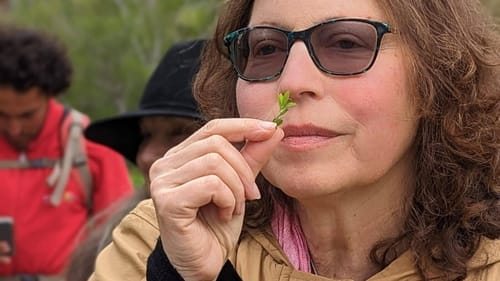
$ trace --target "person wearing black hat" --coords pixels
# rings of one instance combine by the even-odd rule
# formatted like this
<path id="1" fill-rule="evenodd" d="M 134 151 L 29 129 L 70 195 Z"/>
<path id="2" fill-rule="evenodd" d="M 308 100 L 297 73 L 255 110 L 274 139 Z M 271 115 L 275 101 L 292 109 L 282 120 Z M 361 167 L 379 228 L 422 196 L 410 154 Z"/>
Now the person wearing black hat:
<path id="1" fill-rule="evenodd" d="M 96 121 L 90 124 L 85 131 L 85 136 L 89 139 L 112 148 L 120 153 L 133 163 L 137 164 L 147 181 L 147 173 L 151 164 L 157 157 L 189 135 L 196 129 L 201 117 L 191 91 L 192 80 L 198 68 L 200 53 L 204 40 L 195 40 L 175 44 L 166 54 L 148 82 L 137 110 L 113 117 Z"/>
<path id="2" fill-rule="evenodd" d="M 205 42 L 204 40 L 194 40 L 177 43 L 169 49 L 156 69 L 147 84 L 137 110 L 106 119 L 98 120 L 90 124 L 84 132 L 86 137 L 91 140 L 105 145 L 115 150 L 137 166 L 143 175 L 146 186 L 137 190 L 135 196 L 124 201 L 119 202 L 105 212 L 101 213 L 94 222 L 89 224 L 85 233 L 82 233 L 83 240 L 75 251 L 66 271 L 66 277 L 72 281 L 87 280 L 93 271 L 95 259 L 99 251 L 111 241 L 111 232 L 125 214 L 129 212 L 138 202 L 149 197 L 149 182 L 148 171 L 153 162 L 160 157 L 169 149 L 183 140 L 201 126 L 202 117 L 199 112 L 191 91 L 192 81 L 198 69 L 201 50 Z M 103 224 L 99 224 L 102 219 L 107 221 Z"/>

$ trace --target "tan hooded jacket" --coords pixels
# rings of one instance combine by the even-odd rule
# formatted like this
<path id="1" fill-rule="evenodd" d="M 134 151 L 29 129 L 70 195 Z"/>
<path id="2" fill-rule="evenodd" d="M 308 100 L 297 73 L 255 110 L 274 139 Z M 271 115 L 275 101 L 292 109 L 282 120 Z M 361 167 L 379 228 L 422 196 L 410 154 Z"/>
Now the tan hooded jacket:
<path id="1" fill-rule="evenodd" d="M 113 233 L 113 242 L 100 253 L 97 259 L 95 271 L 88 281 L 133 281 L 146 280 L 146 270 L 147 258 L 155 247 L 159 234 L 158 226 L 153 204 L 150 199 L 140 203 L 137 208 L 127 215 Z M 243 281 L 341 281 L 338 279 L 332 279 L 321 277 L 308 273 L 295 270 L 271 235 L 263 233 L 253 233 L 244 239 L 238 246 L 235 254 L 230 259 Z M 479 250 L 469 263 L 469 273 L 466 281 L 500 281 L 500 240 L 483 239 Z M 398 280 L 413 281 L 421 280 L 412 262 L 411 254 L 406 252 L 380 272 L 371 277 L 366 281 L 394 281 Z M 434 280 L 440 280 L 438 275 Z"/>

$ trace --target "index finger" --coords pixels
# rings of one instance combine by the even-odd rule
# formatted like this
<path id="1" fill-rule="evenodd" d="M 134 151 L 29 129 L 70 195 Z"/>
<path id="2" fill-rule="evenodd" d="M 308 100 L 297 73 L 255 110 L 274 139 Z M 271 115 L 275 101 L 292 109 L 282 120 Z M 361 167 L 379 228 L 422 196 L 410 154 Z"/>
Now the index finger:
<path id="1" fill-rule="evenodd" d="M 225 118 L 223 119 L 215 119 L 210 121 L 178 145 L 172 148 L 170 152 L 176 152 L 197 141 L 213 135 L 219 135 L 225 138 L 230 142 L 237 142 L 248 141 L 257 142 L 266 140 L 272 137 L 276 129 L 276 125 L 274 122 L 264 121 L 256 119 L 246 118 Z"/>

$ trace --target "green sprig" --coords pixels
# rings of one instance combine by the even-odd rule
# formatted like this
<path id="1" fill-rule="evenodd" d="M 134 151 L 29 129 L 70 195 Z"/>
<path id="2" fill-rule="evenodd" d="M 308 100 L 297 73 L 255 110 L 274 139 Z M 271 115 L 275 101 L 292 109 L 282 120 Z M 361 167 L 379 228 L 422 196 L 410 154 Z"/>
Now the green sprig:
<path id="1" fill-rule="evenodd" d="M 296 106 L 297 104 L 290 99 L 290 94 L 289 90 L 285 90 L 287 91 L 280 93 L 279 92 L 277 97 L 279 106 L 279 113 L 273 120 L 277 125 L 277 126 L 281 125 L 283 121 L 282 118 L 287 111 L 292 107 Z"/>

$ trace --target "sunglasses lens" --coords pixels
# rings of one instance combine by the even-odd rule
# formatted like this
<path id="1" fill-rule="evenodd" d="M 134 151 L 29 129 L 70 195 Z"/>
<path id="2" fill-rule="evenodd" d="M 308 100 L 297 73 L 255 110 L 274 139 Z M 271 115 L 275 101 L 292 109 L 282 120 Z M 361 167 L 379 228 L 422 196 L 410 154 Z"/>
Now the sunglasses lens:
<path id="1" fill-rule="evenodd" d="M 294 41 L 298 39 L 305 41 L 313 60 L 320 69 L 328 73 L 338 75 L 349 75 L 364 72 L 372 65 L 377 53 L 379 36 L 376 27 L 368 22 L 356 20 L 338 20 L 321 24 L 301 32 L 289 32 L 269 27 L 256 27 L 243 30 L 232 41 L 230 46 L 233 64 L 241 78 L 251 81 L 258 81 L 271 79 L 279 75 L 285 64 L 288 54 L 288 36 Z"/>
<path id="2" fill-rule="evenodd" d="M 271 78 L 277 75 L 281 70 L 287 58 L 287 50 L 288 46 L 286 34 L 280 31 L 270 28 L 264 28 L 258 27 L 243 32 L 234 40 L 232 45 L 235 65 L 240 75 L 250 80 L 263 80 Z"/>
<path id="3" fill-rule="evenodd" d="M 312 51 L 316 57 L 319 64 L 326 70 L 335 74 L 349 74 L 362 72 L 370 66 L 376 53 L 377 45 L 377 31 L 375 27 L 368 23 L 356 21 L 337 21 L 339 22 L 327 23 L 316 28 L 311 35 L 311 41 Z"/>

